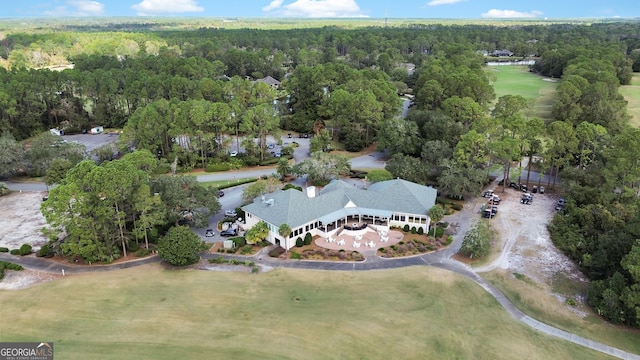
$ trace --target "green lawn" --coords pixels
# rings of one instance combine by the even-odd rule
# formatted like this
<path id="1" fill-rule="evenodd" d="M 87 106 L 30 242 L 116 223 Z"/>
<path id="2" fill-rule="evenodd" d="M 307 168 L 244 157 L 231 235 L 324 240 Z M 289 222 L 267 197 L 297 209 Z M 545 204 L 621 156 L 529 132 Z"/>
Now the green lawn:
<path id="1" fill-rule="evenodd" d="M 504 95 L 520 95 L 535 102 L 533 110 L 535 115 L 546 121 L 551 121 L 551 114 L 557 83 L 553 80 L 529 72 L 527 66 L 491 66 L 487 69 L 495 76 L 494 89 L 496 95 L 496 99 Z"/>
<path id="2" fill-rule="evenodd" d="M 630 120 L 630 124 L 635 127 L 640 127 L 640 73 L 634 73 L 631 84 L 625 86 L 621 86 L 619 91 L 624 97 L 627 102 L 627 110 L 631 117 Z"/>
<path id="3" fill-rule="evenodd" d="M 350 272 L 280 269 L 258 274 L 163 269 L 161 265 L 155 264 L 120 271 L 69 276 L 28 289 L 0 291 L 0 332 L 2 341 L 54 341 L 57 359 L 167 359 L 186 358 L 248 359 L 503 359 L 604 359 L 604 355 L 539 333 L 511 318 L 501 306 L 481 288 L 467 279 L 453 273 L 429 267 L 416 267 L 382 271 Z"/>
<path id="4" fill-rule="evenodd" d="M 222 186 L 225 186 L 230 185 L 236 183 L 243 183 L 246 181 L 254 180 L 257 178 L 252 177 L 250 178 L 243 178 L 231 180 L 221 180 L 215 181 L 201 182 L 200 184 L 207 187 L 212 186 L 218 188 Z M 190 175 L 199 175 L 194 173 Z"/>

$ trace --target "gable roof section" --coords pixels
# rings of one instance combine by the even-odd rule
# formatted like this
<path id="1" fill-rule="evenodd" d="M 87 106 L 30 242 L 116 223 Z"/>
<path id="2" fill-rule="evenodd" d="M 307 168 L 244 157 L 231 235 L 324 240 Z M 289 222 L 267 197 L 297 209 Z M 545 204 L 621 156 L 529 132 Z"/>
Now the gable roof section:
<path id="1" fill-rule="evenodd" d="M 368 190 L 358 189 L 341 180 L 333 181 L 322 189 L 316 197 L 310 198 L 304 193 L 294 189 L 274 192 L 265 196 L 265 203 L 259 197 L 251 204 L 244 206 L 243 210 L 252 214 L 276 226 L 286 223 L 293 228 L 317 220 L 328 223 L 349 215 L 365 214 L 386 217 L 390 216 L 394 212 L 414 214 L 427 214 L 429 210 L 435 203 L 437 193 L 435 189 L 403 180 L 398 179 L 381 182 L 371 185 Z"/>

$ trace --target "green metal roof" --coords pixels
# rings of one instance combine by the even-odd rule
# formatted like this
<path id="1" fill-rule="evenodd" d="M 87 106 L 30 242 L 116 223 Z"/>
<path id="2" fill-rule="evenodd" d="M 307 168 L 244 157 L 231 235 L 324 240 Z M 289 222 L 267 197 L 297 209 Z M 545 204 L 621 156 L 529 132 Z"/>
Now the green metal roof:
<path id="1" fill-rule="evenodd" d="M 326 224 L 349 215 L 368 215 L 380 217 L 389 217 L 393 213 L 402 213 L 426 215 L 435 202 L 437 193 L 435 189 L 400 179 L 396 179 L 373 184 L 367 190 L 356 188 L 341 180 L 336 180 L 325 186 L 315 197 L 310 198 L 304 193 L 294 189 L 277 191 L 255 199 L 253 203 L 243 207 L 244 211 L 252 214 L 275 226 L 287 223 L 292 229 L 316 220 Z"/>

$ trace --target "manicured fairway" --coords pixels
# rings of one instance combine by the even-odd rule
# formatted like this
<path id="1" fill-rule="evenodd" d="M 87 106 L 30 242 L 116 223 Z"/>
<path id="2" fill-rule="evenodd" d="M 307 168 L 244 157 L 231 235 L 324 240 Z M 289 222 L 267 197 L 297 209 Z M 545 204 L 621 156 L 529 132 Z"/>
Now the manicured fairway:
<path id="1" fill-rule="evenodd" d="M 640 127 L 640 73 L 634 73 L 631 84 L 625 86 L 621 86 L 619 91 L 624 97 L 627 102 L 627 110 L 630 116 L 630 124 L 636 127 Z"/>
<path id="2" fill-rule="evenodd" d="M 528 71 L 528 66 L 491 66 L 487 69 L 495 76 L 494 89 L 496 95 L 496 99 L 504 95 L 520 95 L 535 102 L 534 105 L 534 114 L 542 119 L 547 121 L 551 120 L 551 112 L 557 85 L 556 79 L 551 79 L 537 75 Z"/>
<path id="3" fill-rule="evenodd" d="M 0 341 L 55 341 L 56 358 L 67 359 L 450 359 L 604 359 L 604 355 L 536 332 L 510 317 L 497 302 L 478 286 L 467 279 L 443 270 L 425 267 L 363 272 L 335 272 L 283 269 L 257 274 L 213 272 L 198 270 L 166 270 L 156 264 L 121 271 L 70 276 L 24 290 L 0 290 Z"/>

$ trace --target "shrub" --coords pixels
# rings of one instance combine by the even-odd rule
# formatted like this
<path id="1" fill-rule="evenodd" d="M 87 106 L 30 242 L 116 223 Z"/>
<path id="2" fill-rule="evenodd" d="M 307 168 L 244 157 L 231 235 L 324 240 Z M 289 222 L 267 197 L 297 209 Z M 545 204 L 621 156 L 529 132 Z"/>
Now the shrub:
<path id="1" fill-rule="evenodd" d="M 32 246 L 28 244 L 23 244 L 19 249 L 19 255 L 23 256 L 28 255 L 32 253 Z"/>
<path id="2" fill-rule="evenodd" d="M 11 251 L 10 249 L 10 254 L 13 255 L 20 255 L 19 249 L 12 249 Z"/>
<path id="3" fill-rule="evenodd" d="M 403 229 L 405 232 L 409 232 L 410 230 L 410 228 L 408 224 L 405 224 L 403 228 Z"/>
<path id="4" fill-rule="evenodd" d="M 282 190 L 295 189 L 302 192 L 303 191 L 302 187 L 292 184 L 289 183 L 284 186 Z"/>
<path id="5" fill-rule="evenodd" d="M 415 226 L 413 227 L 411 227 L 411 232 L 412 234 L 416 234 L 417 232 L 417 230 Z"/>
<path id="6" fill-rule="evenodd" d="M 435 232 L 435 227 L 434 229 L 433 227 L 429 229 L 428 234 L 430 236 L 434 236 Z"/>
<path id="7" fill-rule="evenodd" d="M 137 252 L 140 248 L 139 244 L 135 242 L 132 242 L 128 244 L 128 251 L 132 253 L 133 253 Z"/>
<path id="8" fill-rule="evenodd" d="M 417 230 L 417 232 L 419 235 L 423 235 L 424 233 L 424 229 L 421 227 L 420 226 Z"/>
<path id="9" fill-rule="evenodd" d="M 233 254 L 235 253 L 235 249 L 226 249 L 226 252 L 229 254 Z"/>
<path id="10" fill-rule="evenodd" d="M 46 244 L 40 248 L 36 253 L 36 256 L 39 257 L 48 257 L 53 255 L 51 248 L 52 247 L 48 244 Z"/>
<path id="11" fill-rule="evenodd" d="M 302 247 L 304 244 L 304 242 L 302 238 L 298 237 L 296 240 L 296 247 Z"/>
<path id="12" fill-rule="evenodd" d="M 230 239 L 232 241 L 233 241 L 235 247 L 239 248 L 244 246 L 247 245 L 245 237 L 235 237 Z"/>
<path id="13" fill-rule="evenodd" d="M 453 236 L 449 235 L 446 240 L 445 243 L 445 245 L 450 245 L 453 241 L 453 239 L 454 241 Z"/>
<path id="14" fill-rule="evenodd" d="M 444 234 L 444 229 L 440 227 L 437 227 L 435 230 L 435 237 L 437 238 L 441 238 Z"/>
<path id="15" fill-rule="evenodd" d="M 463 209 L 463 205 L 459 203 L 453 203 L 452 206 L 453 209 L 457 211 L 459 211 Z"/>
<path id="16" fill-rule="evenodd" d="M 244 245 L 241 250 L 241 254 L 244 255 L 251 253 L 253 250 L 253 246 L 249 245 Z"/>
<path id="17" fill-rule="evenodd" d="M 214 172 L 227 171 L 231 169 L 231 168 L 230 164 L 226 163 L 218 163 L 214 164 L 208 164 L 205 169 L 206 172 Z"/>
<path id="18" fill-rule="evenodd" d="M 177 226 L 169 229 L 168 233 L 162 238 L 160 240 L 158 244 L 158 253 L 162 259 L 173 265 L 182 266 L 196 263 L 200 258 L 199 254 L 201 246 L 201 239 L 186 226 Z"/>
<path id="19" fill-rule="evenodd" d="M 3 253 L 9 252 L 9 249 L 5 247 L 0 247 L 0 252 L 5 252 Z"/>
<path id="20" fill-rule="evenodd" d="M 135 256 L 138 257 L 143 257 L 149 255 L 151 252 L 151 250 L 143 248 L 140 248 L 135 252 Z"/>
<path id="21" fill-rule="evenodd" d="M 285 251 L 285 249 L 279 246 L 269 251 L 268 255 L 271 257 L 276 258 L 283 254 Z"/>
<path id="22" fill-rule="evenodd" d="M 312 236 L 308 231 L 305 235 L 304 240 L 304 245 L 310 245 L 312 241 Z"/>
<path id="23" fill-rule="evenodd" d="M 297 253 L 297 252 L 292 250 L 290 253 L 291 255 L 291 259 L 297 260 L 302 259 L 302 258 L 301 254 Z"/>

